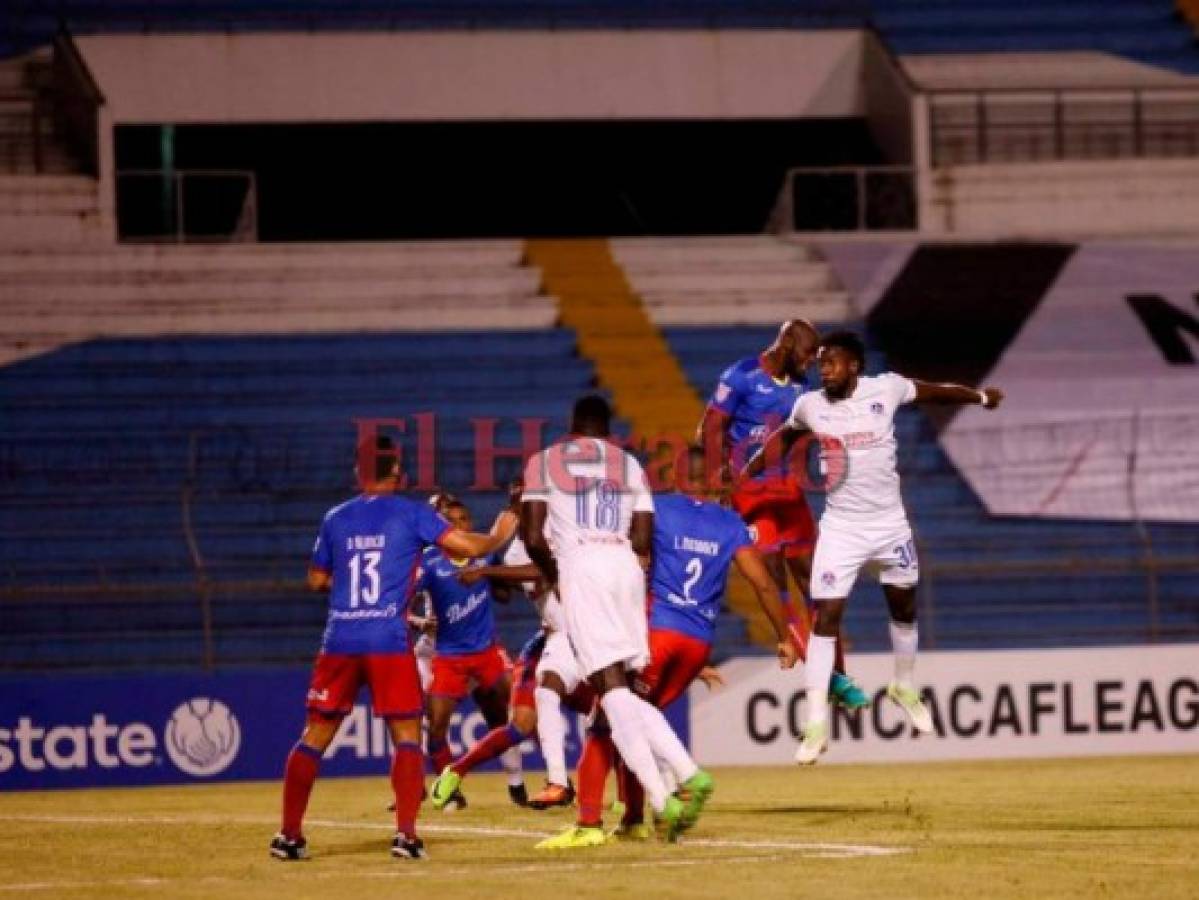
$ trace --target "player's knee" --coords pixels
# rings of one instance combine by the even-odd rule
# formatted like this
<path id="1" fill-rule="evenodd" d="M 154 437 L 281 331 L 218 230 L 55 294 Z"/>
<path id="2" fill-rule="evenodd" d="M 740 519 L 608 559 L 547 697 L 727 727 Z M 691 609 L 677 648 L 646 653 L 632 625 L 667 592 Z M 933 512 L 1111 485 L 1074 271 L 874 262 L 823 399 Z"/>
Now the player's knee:
<path id="1" fill-rule="evenodd" d="M 535 732 L 537 724 L 537 717 L 535 708 L 524 706 L 518 706 L 513 711 L 510 724 L 524 736 L 529 736 Z"/>
<path id="2" fill-rule="evenodd" d="M 564 682 L 556 672 L 548 671 L 543 673 L 539 677 L 538 686 L 557 694 L 560 699 L 565 699 L 567 692 Z"/>
<path id="3" fill-rule="evenodd" d="M 886 594 L 891 617 L 897 623 L 910 624 L 916 620 L 917 610 L 916 593 L 914 588 L 907 588 L 887 587 Z"/>
<path id="4" fill-rule="evenodd" d="M 813 632 L 822 637 L 835 637 L 839 636 L 844 606 L 844 600 L 822 600 L 816 604 L 816 614 L 813 626 Z"/>
<path id="5" fill-rule="evenodd" d="M 331 717 L 320 716 L 310 718 L 301 737 L 301 742 L 311 748 L 323 752 L 332 741 L 341 723 L 341 716 Z"/>

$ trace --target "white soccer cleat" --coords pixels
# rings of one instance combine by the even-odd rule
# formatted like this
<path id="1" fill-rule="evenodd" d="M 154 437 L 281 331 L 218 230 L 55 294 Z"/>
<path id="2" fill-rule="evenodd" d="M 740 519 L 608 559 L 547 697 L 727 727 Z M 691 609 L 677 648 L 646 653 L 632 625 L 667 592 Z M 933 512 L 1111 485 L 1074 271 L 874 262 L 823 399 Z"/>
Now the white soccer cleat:
<path id="1" fill-rule="evenodd" d="M 921 699 L 920 694 L 912 687 L 893 681 L 888 685 L 886 696 L 901 707 L 908 716 L 914 729 L 921 734 L 931 734 L 934 730 L 934 723 L 931 713 Z"/>
<path id="2" fill-rule="evenodd" d="M 803 738 L 795 754 L 795 762 L 800 765 L 810 765 L 815 764 L 821 755 L 827 751 L 829 739 L 829 727 L 827 721 L 808 723 L 804 729 Z"/>

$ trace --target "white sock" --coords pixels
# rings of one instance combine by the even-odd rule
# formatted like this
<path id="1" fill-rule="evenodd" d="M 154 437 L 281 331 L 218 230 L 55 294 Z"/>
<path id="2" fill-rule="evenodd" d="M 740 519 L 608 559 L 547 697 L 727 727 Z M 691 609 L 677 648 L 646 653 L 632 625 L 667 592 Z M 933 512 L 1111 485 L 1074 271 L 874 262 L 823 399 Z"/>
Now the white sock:
<path id="1" fill-rule="evenodd" d="M 561 709 L 561 700 L 557 693 L 547 688 L 538 686 L 535 690 L 535 702 L 537 713 L 537 731 L 542 753 L 546 763 L 547 781 L 565 788 L 568 782 L 565 753 L 566 722 Z"/>
<path id="2" fill-rule="evenodd" d="M 616 688 L 605 693 L 601 699 L 601 705 L 609 721 L 612 739 L 625 763 L 641 783 L 655 812 L 662 812 L 669 796 L 658 768 L 654 753 L 645 733 L 645 725 L 639 706 L 642 702 L 631 693 L 628 688 Z"/>
<path id="3" fill-rule="evenodd" d="M 500 757 L 501 765 L 507 776 L 507 782 L 509 786 L 518 786 L 523 784 L 523 755 L 521 745 L 517 745 L 505 751 Z"/>
<path id="4" fill-rule="evenodd" d="M 678 783 L 687 782 L 699 769 L 661 711 L 646 701 L 636 697 L 640 705 L 640 711 L 645 728 L 645 732 L 655 756 L 662 761 L 673 774 Z"/>
<path id="5" fill-rule="evenodd" d="M 918 630 L 916 622 L 908 623 L 901 623 L 892 621 L 888 624 L 894 655 L 894 661 L 895 681 L 906 687 L 913 687 L 913 676 L 918 644 Z"/>
<path id="6" fill-rule="evenodd" d="M 828 722 L 828 692 L 835 656 L 836 638 L 817 635 L 813 633 L 809 638 L 808 655 L 805 665 L 806 698 L 808 714 L 807 723 Z"/>

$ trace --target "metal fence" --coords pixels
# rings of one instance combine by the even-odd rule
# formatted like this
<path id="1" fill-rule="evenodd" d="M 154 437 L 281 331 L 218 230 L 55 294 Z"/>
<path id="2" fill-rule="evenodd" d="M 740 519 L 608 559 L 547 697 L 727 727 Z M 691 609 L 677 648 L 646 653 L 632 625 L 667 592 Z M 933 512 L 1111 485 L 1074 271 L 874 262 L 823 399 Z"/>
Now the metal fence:
<path id="1" fill-rule="evenodd" d="M 1157 88 L 1021 89 L 959 91 L 934 91 L 929 94 L 930 132 L 933 165 L 938 166 L 994 162 L 1106 159 L 1146 157 L 1162 158 L 1199 156 L 1199 89 L 1184 87 Z"/>

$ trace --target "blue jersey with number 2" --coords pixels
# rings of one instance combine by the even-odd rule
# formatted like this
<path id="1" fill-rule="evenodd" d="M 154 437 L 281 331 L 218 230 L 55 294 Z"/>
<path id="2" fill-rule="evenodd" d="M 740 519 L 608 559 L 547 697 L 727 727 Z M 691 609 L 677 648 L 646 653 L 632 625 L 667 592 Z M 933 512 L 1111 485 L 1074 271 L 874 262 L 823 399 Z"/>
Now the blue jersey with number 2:
<path id="1" fill-rule="evenodd" d="M 650 617 L 650 627 L 675 631 L 706 641 L 712 641 L 716 619 L 725 590 L 729 568 L 736 551 L 753 543 L 744 522 L 734 513 L 714 503 L 698 501 L 680 494 L 668 494 L 655 497 L 655 511 L 652 566 L 650 576 L 652 603 Z"/>

